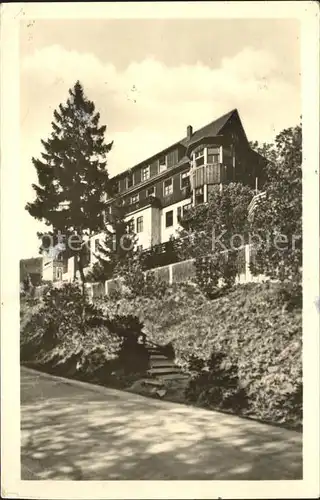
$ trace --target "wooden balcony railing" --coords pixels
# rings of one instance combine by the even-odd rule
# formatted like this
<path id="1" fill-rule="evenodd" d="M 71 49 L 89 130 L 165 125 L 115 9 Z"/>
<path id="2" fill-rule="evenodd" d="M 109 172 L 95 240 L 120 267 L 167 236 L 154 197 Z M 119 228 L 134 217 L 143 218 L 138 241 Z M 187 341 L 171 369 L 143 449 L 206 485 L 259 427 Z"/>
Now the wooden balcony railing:
<path id="1" fill-rule="evenodd" d="M 221 164 L 218 163 L 214 164 L 207 164 L 197 167 L 193 167 L 190 171 L 190 181 L 191 189 L 195 189 L 202 186 L 206 184 L 218 184 L 225 181 L 225 167 Z"/>

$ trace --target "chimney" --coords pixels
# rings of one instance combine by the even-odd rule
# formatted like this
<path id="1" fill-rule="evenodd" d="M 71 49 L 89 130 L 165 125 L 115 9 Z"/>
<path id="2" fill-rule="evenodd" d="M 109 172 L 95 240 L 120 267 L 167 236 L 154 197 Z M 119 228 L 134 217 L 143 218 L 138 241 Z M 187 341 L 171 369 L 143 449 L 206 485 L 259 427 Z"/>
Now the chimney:
<path id="1" fill-rule="evenodd" d="M 188 140 L 190 140 L 193 134 L 193 129 L 191 125 L 188 125 L 187 128 L 187 136 Z"/>

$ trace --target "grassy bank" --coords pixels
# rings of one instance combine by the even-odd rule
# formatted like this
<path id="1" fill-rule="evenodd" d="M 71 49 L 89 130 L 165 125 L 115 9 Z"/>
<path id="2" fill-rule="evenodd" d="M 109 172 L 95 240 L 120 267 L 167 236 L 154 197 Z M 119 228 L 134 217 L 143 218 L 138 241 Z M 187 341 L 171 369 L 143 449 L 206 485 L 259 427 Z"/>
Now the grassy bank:
<path id="1" fill-rule="evenodd" d="M 186 391 L 186 400 L 201 406 L 223 410 L 264 420 L 268 422 L 285 424 L 299 428 L 302 421 L 302 311 L 300 306 L 292 306 L 285 298 L 279 285 L 267 283 L 263 284 L 250 284 L 237 286 L 227 294 L 214 300 L 209 300 L 192 285 L 171 287 L 162 298 L 152 297 L 123 298 L 119 300 L 106 300 L 103 306 L 109 315 L 124 314 L 136 314 L 144 326 L 144 331 L 153 342 L 164 345 L 172 344 L 176 361 L 182 368 L 191 374 L 192 378 Z"/>

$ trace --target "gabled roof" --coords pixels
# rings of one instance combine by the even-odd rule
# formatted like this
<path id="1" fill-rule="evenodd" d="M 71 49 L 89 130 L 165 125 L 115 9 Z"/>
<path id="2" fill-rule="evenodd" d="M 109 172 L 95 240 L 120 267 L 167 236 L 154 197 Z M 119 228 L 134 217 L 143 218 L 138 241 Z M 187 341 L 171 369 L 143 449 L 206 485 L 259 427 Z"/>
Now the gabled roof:
<path id="1" fill-rule="evenodd" d="M 186 148 L 192 144 L 206 137 L 213 137 L 219 135 L 223 128 L 234 114 L 240 120 L 237 109 L 234 109 L 229 112 L 225 114 L 203 127 L 199 129 L 193 133 L 189 140 L 187 136 L 180 140 L 171 144 L 171 145 L 149 157 L 135 165 L 119 173 L 112 177 L 114 179 L 121 177 L 128 172 L 132 172 L 139 167 L 146 164 L 151 161 L 158 156 L 165 153 L 173 147 L 182 146 Z"/>
<path id="2" fill-rule="evenodd" d="M 210 123 L 196 131 L 192 136 L 190 140 L 186 137 L 180 143 L 185 146 L 189 146 L 191 144 L 200 140 L 205 137 L 210 137 L 219 135 L 219 134 L 228 121 L 236 111 L 238 110 L 234 109 Z"/>

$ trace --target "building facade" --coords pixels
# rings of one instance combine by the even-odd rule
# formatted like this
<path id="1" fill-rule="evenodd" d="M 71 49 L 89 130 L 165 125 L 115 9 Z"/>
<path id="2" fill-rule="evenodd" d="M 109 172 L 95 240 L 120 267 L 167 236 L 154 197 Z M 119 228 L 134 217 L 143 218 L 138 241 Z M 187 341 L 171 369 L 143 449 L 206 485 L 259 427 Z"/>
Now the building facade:
<path id="1" fill-rule="evenodd" d="M 61 281 L 63 276 L 64 268 L 63 259 L 62 261 L 62 255 L 55 259 L 44 256 L 34 258 L 24 259 L 20 259 L 20 283 L 24 282 L 28 277 L 34 286 L 40 285 L 42 281 Z"/>
<path id="2" fill-rule="evenodd" d="M 259 190 L 263 185 L 265 160 L 251 149 L 236 108 L 196 131 L 189 125 L 184 138 L 113 178 L 116 188 L 117 196 L 126 209 L 127 218 L 137 239 L 136 246 L 142 250 L 158 244 L 167 242 L 176 232 L 179 226 L 179 220 L 190 207 L 207 202 L 214 187 L 218 185 L 222 189 L 223 185 L 232 182 L 240 182 Z M 103 239 L 103 235 L 99 234 L 91 238 L 90 245 L 89 268 L 97 261 L 97 242 Z M 112 211 L 112 205 L 114 200 L 110 197 L 107 201 L 107 212 Z M 71 274 L 69 268 L 66 277 Z M 73 265 L 70 261 L 68 268 Z"/>

